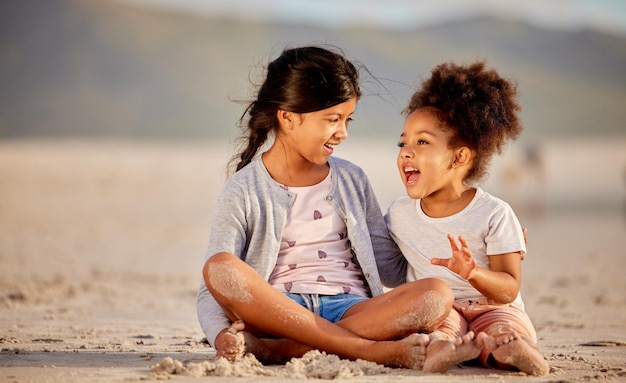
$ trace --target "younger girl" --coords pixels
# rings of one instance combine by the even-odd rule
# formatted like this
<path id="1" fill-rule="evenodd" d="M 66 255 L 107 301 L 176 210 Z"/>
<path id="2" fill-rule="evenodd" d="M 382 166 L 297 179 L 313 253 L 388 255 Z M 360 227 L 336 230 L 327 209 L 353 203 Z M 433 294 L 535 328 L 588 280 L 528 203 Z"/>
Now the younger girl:
<path id="1" fill-rule="evenodd" d="M 390 207 L 386 218 L 391 234 L 410 263 L 406 280 L 435 277 L 446 281 L 455 294 L 454 308 L 443 325 L 431 334 L 431 338 L 454 339 L 472 329 L 483 342 L 478 360 L 485 366 L 500 368 L 514 368 L 533 375 L 548 374 L 548 366 L 537 347 L 535 331 L 527 314 L 520 294 L 521 266 L 526 250 L 522 229 L 513 211 L 507 203 L 470 184 L 484 176 L 492 154 L 500 152 L 506 140 L 516 138 L 522 129 L 517 116 L 516 86 L 500 77 L 496 71 L 486 69 L 484 63 L 478 62 L 468 66 L 460 66 L 450 63 L 437 66 L 431 76 L 413 96 L 404 112 L 407 116 L 400 139 L 397 163 L 408 197 L 398 198 Z M 455 361 L 432 367 L 426 362 L 425 369 L 444 371 Z M 462 234 L 458 244 L 452 235 Z"/>
<path id="2" fill-rule="evenodd" d="M 314 348 L 352 359 L 360 358 L 386 365 L 421 369 L 429 340 L 426 334 L 438 327 L 450 311 L 453 299 L 451 289 L 437 279 L 424 279 L 406 284 L 406 261 L 391 238 L 369 182 L 362 170 L 350 162 L 332 156 L 335 147 L 348 137 L 347 128 L 361 94 L 356 67 L 341 55 L 324 48 L 310 46 L 286 50 L 268 66 L 265 81 L 241 118 L 247 117 L 247 145 L 237 158 L 236 173 L 228 179 L 218 198 L 213 216 L 207 260 L 203 269 L 204 283 L 199 291 L 197 310 L 201 326 L 219 356 L 234 360 L 247 351 L 265 363 L 283 363 Z M 457 344 L 471 344 L 472 334 L 455 340 Z M 401 286 L 383 295 L 382 282 L 389 286 Z M 271 138 L 271 145 L 263 154 L 258 151 Z"/>

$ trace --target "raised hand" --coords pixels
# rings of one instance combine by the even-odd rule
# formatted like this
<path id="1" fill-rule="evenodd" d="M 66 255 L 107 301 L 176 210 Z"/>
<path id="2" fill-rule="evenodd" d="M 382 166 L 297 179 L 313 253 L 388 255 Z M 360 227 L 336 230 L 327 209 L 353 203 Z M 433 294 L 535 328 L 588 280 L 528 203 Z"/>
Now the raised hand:
<path id="1" fill-rule="evenodd" d="M 447 268 L 467 280 L 471 279 L 477 268 L 477 264 L 470 251 L 467 243 L 462 236 L 459 236 L 460 248 L 451 234 L 448 234 L 448 239 L 450 243 L 452 251 L 452 257 L 447 259 L 439 258 L 435 258 L 431 259 L 431 264 L 443 266 Z"/>

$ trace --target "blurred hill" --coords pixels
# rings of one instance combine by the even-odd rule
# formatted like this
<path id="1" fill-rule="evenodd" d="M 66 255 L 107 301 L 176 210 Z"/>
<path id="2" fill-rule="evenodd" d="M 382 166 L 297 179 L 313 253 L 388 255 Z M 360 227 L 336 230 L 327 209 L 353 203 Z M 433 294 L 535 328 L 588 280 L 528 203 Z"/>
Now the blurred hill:
<path id="1" fill-rule="evenodd" d="M 32 136 L 58 136 L 210 139 L 214 137 L 234 137 L 237 133 L 236 123 L 243 108 L 236 100 L 247 99 L 260 68 L 286 45 L 326 43 L 341 46 L 350 57 L 364 64 L 372 75 L 364 78 L 365 98 L 360 102 L 353 130 L 355 136 L 388 136 L 401 130 L 402 118 L 399 113 L 414 88 L 433 66 L 443 61 L 465 62 L 483 58 L 502 73 L 518 81 L 526 130 L 520 140 L 530 142 L 549 137 L 626 137 L 626 38 L 587 30 L 544 30 L 515 21 L 481 18 L 404 31 L 389 31 L 353 28 L 340 30 L 288 25 L 254 23 L 162 12 L 134 7 L 111 1 L 52 0 L 48 1 L 23 0 L 0 3 L 0 138 Z"/>

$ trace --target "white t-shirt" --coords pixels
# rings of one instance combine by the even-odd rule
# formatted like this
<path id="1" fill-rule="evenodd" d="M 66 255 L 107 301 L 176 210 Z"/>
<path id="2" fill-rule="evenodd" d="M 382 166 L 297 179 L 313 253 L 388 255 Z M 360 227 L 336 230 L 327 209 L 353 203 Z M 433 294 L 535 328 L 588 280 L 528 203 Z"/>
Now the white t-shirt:
<path id="1" fill-rule="evenodd" d="M 347 293 L 367 297 L 367 292 L 364 286 L 362 270 L 353 261 L 345 223 L 327 200 L 331 186 L 331 177 L 330 173 L 320 184 L 303 187 L 288 187 L 288 190 L 297 195 L 288 215 L 286 224 L 283 230 L 278 260 L 269 278 L 269 283 L 282 292 L 334 295 Z"/>
<path id="2" fill-rule="evenodd" d="M 468 206 L 460 212 L 451 216 L 440 218 L 431 218 L 422 211 L 419 200 L 403 197 L 397 199 L 391 204 L 385 217 L 390 233 L 409 262 L 407 281 L 430 277 L 442 279 L 450 286 L 454 293 L 455 299 L 472 299 L 484 297 L 469 282 L 445 267 L 431 264 L 430 258 L 451 258 L 452 252 L 447 234 L 452 234 L 456 240 L 460 234 L 468 243 L 471 251 L 479 267 L 489 268 L 490 264 L 488 255 L 492 255 L 519 252 L 524 256 L 526 252 L 526 247 L 521 226 L 511 207 L 505 202 L 477 188 L 475 196 Z M 524 310 L 524 306 L 520 293 L 512 303 Z"/>

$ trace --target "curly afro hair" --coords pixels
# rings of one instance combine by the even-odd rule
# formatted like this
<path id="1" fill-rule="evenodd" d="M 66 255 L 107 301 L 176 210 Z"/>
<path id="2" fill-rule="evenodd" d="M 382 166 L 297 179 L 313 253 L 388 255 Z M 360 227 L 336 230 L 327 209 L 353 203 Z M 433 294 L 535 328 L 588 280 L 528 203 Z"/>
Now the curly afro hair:
<path id="1" fill-rule="evenodd" d="M 442 128 L 451 132 L 450 148 L 467 146 L 475 152 L 473 164 L 464 181 L 477 182 L 485 177 L 489 163 L 494 153 L 500 154 L 506 141 L 516 139 L 523 129 L 517 115 L 520 109 L 517 99 L 517 84 L 504 79 L 494 69 L 487 69 L 484 61 L 479 61 L 466 66 L 449 63 L 440 64 L 432 70 L 431 77 L 423 82 L 421 88 L 414 93 L 402 114 L 406 117 L 419 108 L 429 107 L 434 109 Z"/>

